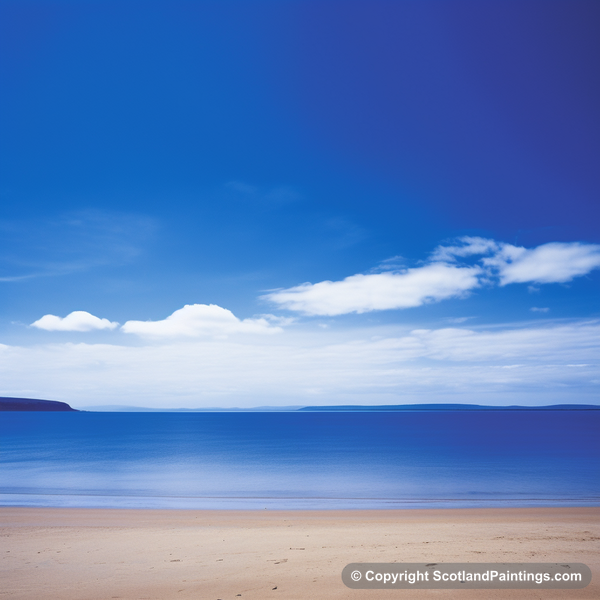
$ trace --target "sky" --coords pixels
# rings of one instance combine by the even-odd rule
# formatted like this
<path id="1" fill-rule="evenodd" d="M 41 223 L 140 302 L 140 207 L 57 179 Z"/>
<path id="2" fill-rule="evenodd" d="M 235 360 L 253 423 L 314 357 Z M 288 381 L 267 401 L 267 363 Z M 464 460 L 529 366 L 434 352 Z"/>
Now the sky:
<path id="1" fill-rule="evenodd" d="M 327 0 L 107 1 L 0 0 L 0 395 L 68 401 L 72 406 L 223 407 L 356 404 L 467 403 L 498 405 L 598 404 L 600 388 L 600 43 L 600 6 L 596 0 L 465 0 L 331 1 Z"/>

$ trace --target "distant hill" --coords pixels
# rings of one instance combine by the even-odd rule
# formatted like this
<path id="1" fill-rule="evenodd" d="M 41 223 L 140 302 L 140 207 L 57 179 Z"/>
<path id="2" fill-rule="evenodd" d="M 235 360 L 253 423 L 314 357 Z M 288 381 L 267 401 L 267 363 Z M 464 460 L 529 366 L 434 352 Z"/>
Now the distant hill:
<path id="1" fill-rule="evenodd" d="M 364 405 L 315 406 L 308 406 L 298 410 L 303 411 L 328 412 L 392 412 L 403 411 L 412 412 L 433 411 L 437 412 L 474 411 L 541 411 L 582 410 L 600 410 L 600 405 L 590 405 L 568 404 L 541 406 L 495 406 L 463 404 L 413 404 L 409 405 L 376 405 L 372 406 Z"/>
<path id="2" fill-rule="evenodd" d="M 263 406 L 247 408 L 231 407 L 211 407 L 189 408 L 156 408 L 121 405 L 98 405 L 96 406 L 87 406 L 84 408 L 85 412 L 158 412 L 162 413 L 169 412 L 185 413 L 186 412 L 291 412 L 299 410 L 303 406 Z"/>
<path id="3" fill-rule="evenodd" d="M 64 402 L 23 398 L 14 398 L 0 397 L 0 411 L 71 411 L 76 412 L 76 410 Z"/>

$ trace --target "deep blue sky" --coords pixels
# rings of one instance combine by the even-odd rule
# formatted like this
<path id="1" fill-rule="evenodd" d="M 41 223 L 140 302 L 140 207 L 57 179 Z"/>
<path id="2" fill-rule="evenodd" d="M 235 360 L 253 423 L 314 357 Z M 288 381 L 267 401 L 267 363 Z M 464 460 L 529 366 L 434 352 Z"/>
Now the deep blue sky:
<path id="1" fill-rule="evenodd" d="M 120 345 L 125 334 L 113 332 L 48 332 L 28 326 L 48 313 L 62 318 L 77 309 L 114 322 L 161 320 L 187 304 L 218 304 L 243 319 L 264 313 L 296 318 L 295 333 L 320 325 L 342 329 L 377 325 L 438 328 L 467 317 L 479 326 L 523 326 L 533 320 L 551 328 L 557 319 L 597 319 L 600 278 L 596 263 L 600 229 L 600 72 L 600 6 L 597 1 L 360 1 L 70 2 L 0 2 L 1 149 L 0 212 L 0 343 L 12 345 L 103 341 Z M 490 284 L 483 275 L 478 286 L 406 308 L 301 310 L 263 297 L 267 291 L 370 273 L 389 258 L 397 271 L 422 266 L 435 247 L 462 236 L 479 237 L 530 249 L 549 243 L 583 243 L 592 265 L 562 278 Z M 42 376 L 36 393 L 61 397 L 60 387 L 46 387 Z M 18 381 L 0 392 L 19 394 Z"/>

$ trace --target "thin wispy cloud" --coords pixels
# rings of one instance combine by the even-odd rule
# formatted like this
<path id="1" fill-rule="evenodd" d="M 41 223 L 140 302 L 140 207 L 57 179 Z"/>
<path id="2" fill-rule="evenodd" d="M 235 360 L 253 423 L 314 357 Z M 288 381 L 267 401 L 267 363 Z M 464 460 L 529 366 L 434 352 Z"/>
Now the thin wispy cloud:
<path id="1" fill-rule="evenodd" d="M 74 311 L 63 318 L 54 315 L 48 314 L 31 324 L 32 327 L 48 331 L 79 332 L 87 332 L 97 330 L 112 330 L 120 325 L 116 322 L 112 322 L 105 318 L 99 318 L 85 311 Z"/>
<path id="2" fill-rule="evenodd" d="M 281 328 L 271 320 L 264 316 L 250 319 L 239 319 L 231 311 L 214 304 L 195 304 L 187 305 L 173 313 L 165 319 L 156 321 L 141 321 L 131 320 L 126 322 L 122 327 L 123 332 L 147 338 L 199 337 L 204 336 L 222 337 L 237 333 L 254 334 L 268 334 L 282 332 Z"/>
<path id="3" fill-rule="evenodd" d="M 455 261 L 457 257 L 469 257 L 469 256 L 486 254 L 497 251 L 500 245 L 493 240 L 479 237 L 464 236 L 456 240 L 457 244 L 448 246 L 438 246 L 431 255 L 430 260 L 437 262 L 451 262 Z"/>
<path id="4" fill-rule="evenodd" d="M 319 224 L 316 228 L 320 235 L 326 236 L 331 246 L 337 250 L 349 248 L 362 242 L 369 237 L 368 231 L 362 227 L 345 218 L 333 218 Z"/>
<path id="5" fill-rule="evenodd" d="M 224 187 L 226 191 L 234 194 L 239 198 L 267 205 L 282 206 L 297 202 L 302 199 L 302 196 L 297 190 L 290 186 L 261 187 L 240 181 L 231 181 L 226 183 Z"/>
<path id="6" fill-rule="evenodd" d="M 453 245 L 439 246 L 425 263 L 414 268 L 392 269 L 380 273 L 352 275 L 340 281 L 323 281 L 315 284 L 307 283 L 265 294 L 264 298 L 281 308 L 309 315 L 331 316 L 391 309 L 406 309 L 451 298 L 465 297 L 473 290 L 484 285 L 506 285 L 516 283 L 532 283 L 537 284 L 564 283 L 600 267 L 600 245 L 577 243 L 550 243 L 529 249 L 478 237 L 462 237 Z"/>
<path id="7" fill-rule="evenodd" d="M 50 219 L 22 221 L 0 221 L 0 282 L 15 282 L 34 278 L 65 275 L 108 265 L 116 266 L 131 263 L 141 255 L 158 227 L 154 219 L 142 215 L 96 210 L 82 210 L 62 214 Z"/>

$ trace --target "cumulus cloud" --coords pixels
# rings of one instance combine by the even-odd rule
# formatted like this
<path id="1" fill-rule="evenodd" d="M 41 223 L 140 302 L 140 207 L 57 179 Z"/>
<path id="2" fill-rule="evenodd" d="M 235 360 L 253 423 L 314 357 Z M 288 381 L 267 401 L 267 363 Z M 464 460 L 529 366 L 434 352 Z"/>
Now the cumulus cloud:
<path id="1" fill-rule="evenodd" d="M 105 318 L 99 318 L 85 311 L 74 311 L 63 318 L 50 314 L 48 314 L 31 324 L 31 326 L 48 331 L 71 331 L 84 332 L 96 330 L 114 329 L 118 326 L 118 322 L 112 322 Z"/>
<path id="2" fill-rule="evenodd" d="M 530 249 L 479 237 L 461 237 L 453 245 L 438 246 L 424 264 L 413 268 L 396 267 L 397 257 L 384 264 L 383 272 L 351 275 L 340 281 L 326 281 L 304 284 L 266 294 L 264 298 L 282 308 L 309 315 L 332 316 L 351 313 L 362 313 L 379 310 L 410 308 L 451 298 L 464 297 L 471 291 L 484 285 L 506 285 L 514 283 L 564 283 L 600 267 L 600 245 L 577 243 L 549 243 Z"/>
<path id="3" fill-rule="evenodd" d="M 240 320 L 230 311 L 217 305 L 195 304 L 186 305 L 163 320 L 155 321 L 127 321 L 122 327 L 123 332 L 151 338 L 214 336 L 218 337 L 238 333 L 262 334 L 276 333 L 282 331 L 280 327 L 271 324 L 278 319 L 270 319 L 265 315 L 258 318 Z"/>
<path id="4" fill-rule="evenodd" d="M 307 283 L 284 290 L 279 290 L 266 295 L 267 299 L 281 307 L 311 315 L 331 316 L 349 313 L 362 313 L 377 310 L 408 308 L 444 299 L 462 296 L 479 285 L 478 276 L 482 270 L 478 267 L 461 267 L 440 263 L 435 263 L 422 267 L 393 272 L 351 276 L 338 282 L 326 281 L 315 284 Z"/>

